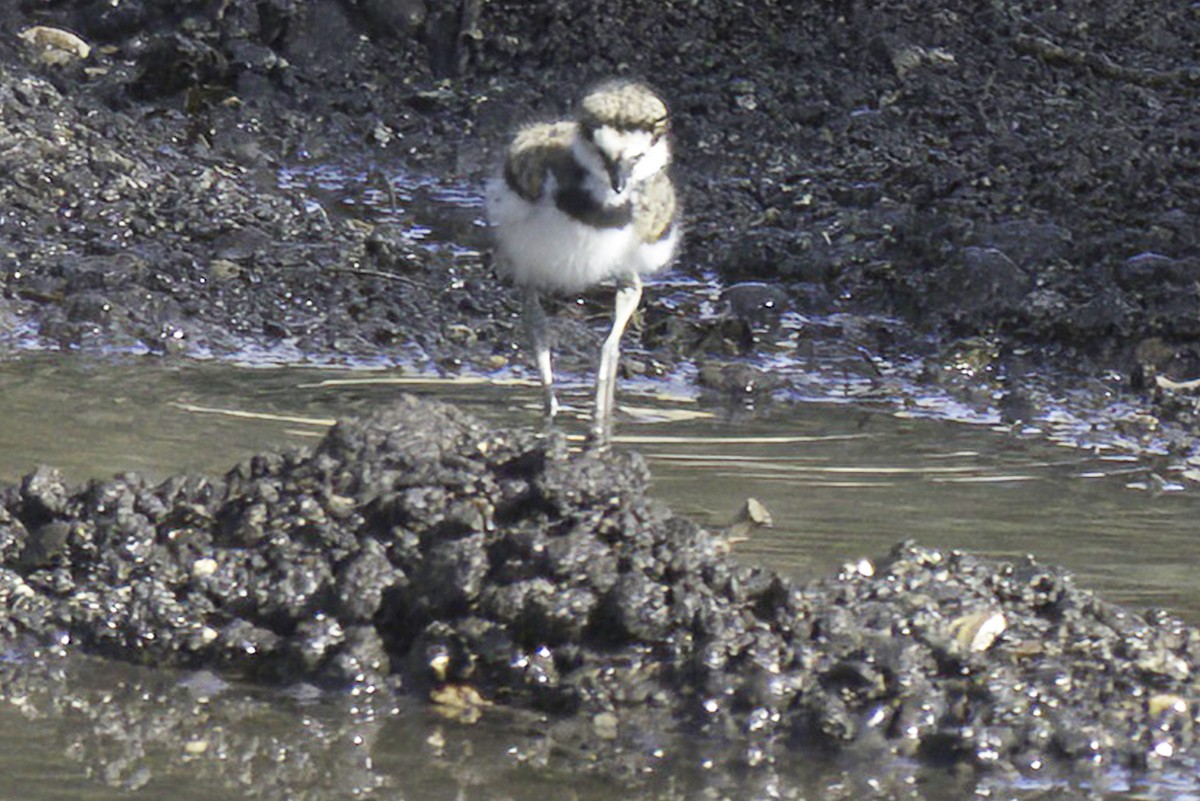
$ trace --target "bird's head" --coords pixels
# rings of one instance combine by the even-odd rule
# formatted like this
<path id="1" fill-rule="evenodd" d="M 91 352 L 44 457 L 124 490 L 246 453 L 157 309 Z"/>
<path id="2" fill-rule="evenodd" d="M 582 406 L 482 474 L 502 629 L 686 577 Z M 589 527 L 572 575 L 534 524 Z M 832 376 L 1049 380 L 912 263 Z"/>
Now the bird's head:
<path id="1" fill-rule="evenodd" d="M 664 169 L 671 160 L 668 139 L 668 111 L 663 101 L 651 90 L 640 83 L 621 81 L 602 85 L 588 93 L 582 100 L 579 118 L 579 134 L 575 150 L 582 164 L 606 183 L 617 196 L 623 195 L 630 186 L 644 181 Z"/>

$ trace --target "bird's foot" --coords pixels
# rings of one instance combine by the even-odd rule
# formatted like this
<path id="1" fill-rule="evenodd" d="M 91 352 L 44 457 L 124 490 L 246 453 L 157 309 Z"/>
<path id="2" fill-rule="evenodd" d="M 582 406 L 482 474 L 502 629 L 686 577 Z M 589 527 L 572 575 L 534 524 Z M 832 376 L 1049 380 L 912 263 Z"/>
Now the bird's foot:
<path id="1" fill-rule="evenodd" d="M 609 450 L 611 446 L 611 421 L 601 421 L 592 425 L 587 438 L 585 446 L 587 450 L 595 452 L 603 452 Z"/>

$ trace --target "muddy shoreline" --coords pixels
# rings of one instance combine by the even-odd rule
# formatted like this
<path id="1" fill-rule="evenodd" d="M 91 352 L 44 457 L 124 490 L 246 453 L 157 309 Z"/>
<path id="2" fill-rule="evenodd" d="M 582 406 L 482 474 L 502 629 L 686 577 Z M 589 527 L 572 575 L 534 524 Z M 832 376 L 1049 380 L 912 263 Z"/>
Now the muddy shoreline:
<path id="1" fill-rule="evenodd" d="M 1163 476 L 1186 478 L 1200 460 L 1194 444 L 1200 325 L 1195 51 L 1200 11 L 1115 1 L 1086 5 L 919 3 L 880 9 L 853 2 L 816 7 L 788 2 L 619 4 L 358 2 L 20 2 L 0 13 L 0 320 L 4 347 L 207 358 L 391 364 L 428 372 L 527 373 L 514 297 L 494 276 L 470 188 L 489 176 L 514 122 L 562 114 L 584 85 L 619 72 L 649 77 L 670 101 L 688 235 L 677 272 L 721 284 L 651 304 L 629 340 L 629 368 L 644 376 L 689 374 L 722 403 L 750 391 L 785 396 L 798 378 L 780 370 L 753 293 L 718 300 L 722 286 L 757 282 L 786 295 L 797 364 L 832 354 L 873 399 L 901 406 L 928 387 L 1019 426 L 1065 408 L 1094 426 L 1080 441 L 1160 458 Z M 657 704 L 706 731 L 752 730 L 768 752 L 797 738 L 838 747 L 855 742 L 877 706 L 896 754 L 1020 771 L 1042 757 L 1144 768 L 1191 744 L 1196 634 L 1167 618 L 1143 619 L 1095 600 L 1046 567 L 992 564 L 908 546 L 881 560 L 874 575 L 844 576 L 808 593 L 715 557 L 710 536 L 643 499 L 636 456 L 569 462 L 519 432 L 486 434 L 450 411 L 421 408 L 411 415 L 439 415 L 450 443 L 380 442 L 377 429 L 347 427 L 383 462 L 400 457 L 438 498 L 329 493 L 328 471 L 304 456 L 265 457 L 227 479 L 181 478 L 164 490 L 129 479 L 72 489 L 45 470 L 4 491 L 10 635 L 64 624 L 95 653 L 245 669 L 264 682 L 298 674 L 316 682 L 474 686 L 558 713 L 608 715 L 645 729 Z M 495 578 L 486 507 L 570 521 L 593 538 L 578 547 L 615 546 L 618 531 L 651 532 L 620 557 L 628 587 L 581 585 L 550 603 L 542 585 L 562 575 Z M 556 331 L 565 370 L 588 371 L 608 302 L 602 290 L 583 304 L 562 300 Z M 400 593 L 424 640 L 388 642 L 399 627 L 369 624 L 408 558 L 455 580 Z M 226 624 L 173 635 L 181 586 L 216 599 Z M 359 203 L 311 178 L 311 167 L 354 164 L 360 192 L 387 200 Z M 581 685 L 594 656 L 578 646 L 599 629 L 620 666 Z M 71 31 L 90 47 L 86 57 L 58 44 L 17 38 L 33 24 Z M 348 571 L 364 592 L 336 599 L 340 613 L 317 615 L 312 601 Z M 412 235 L 437 192 L 461 198 L 439 212 L 436 248 Z M 1025 671 L 1038 662 L 1058 664 L 1073 681 L 1070 701 Z M 290 591 L 268 599 L 251 590 L 265 559 Z M 514 464 L 474 464 L 458 447 L 509 448 Z M 500 634 L 530 650 L 519 676 L 496 643 Z M 146 566 L 159 566 L 132 598 L 106 595 Z M 288 550 L 328 534 L 338 558 Z M 162 529 L 200 532 L 195 543 L 160 543 Z M 96 607 L 70 605 L 81 582 L 99 593 Z M 531 518 L 527 539 L 504 544 L 516 553 L 546 535 Z M 246 558 L 225 576 L 213 546 Z M 996 646 L 960 632 L 999 624 Z M 395 525 L 437 533 L 386 541 Z M 543 658 L 534 646 L 545 636 L 567 647 Z M 581 557 L 560 542 L 548 551 L 579 567 Z M 710 683 L 717 709 L 689 706 Z M 912 598 L 944 605 L 927 620 Z M 673 567 L 663 548 L 698 561 Z M 707 570 L 686 593 L 671 584 Z M 824 652 L 794 645 L 826 637 Z M 882 642 L 907 626 L 904 646 Z M 697 631 L 726 645 L 701 648 Z M 318 484 L 297 490 L 295 470 Z M 396 173 L 418 178 L 399 192 Z M 109 612 L 127 624 L 99 626 Z"/>
<path id="2" fill-rule="evenodd" d="M 0 490 L 0 630 L 16 655 L 30 642 L 147 665 L 188 669 L 308 693 L 332 691 L 373 698 L 424 699 L 448 718 L 468 724 L 508 710 L 538 713 L 542 737 L 576 743 L 590 769 L 637 776 L 685 753 L 691 737 L 724 754 L 712 775 L 785 765 L 795 749 L 841 758 L 1043 779 L 1064 770 L 1136 776 L 1191 761 L 1200 632 L 1162 611 L 1130 612 L 1077 587 L 1066 572 L 1031 560 L 998 561 L 904 543 L 820 581 L 803 583 L 731 560 L 723 532 L 705 531 L 646 495 L 648 471 L 637 453 L 570 452 L 563 436 L 494 430 L 449 405 L 406 397 L 364 419 L 341 422 L 312 451 L 260 454 L 220 477 L 184 474 L 153 485 L 132 474 L 75 487 L 45 467 Z"/>
<path id="3" fill-rule="evenodd" d="M 1195 76 L 1188 66 L 1200 21 L 1196 9 L 1152 10 L 1123 2 L 1047 11 L 1032 3 L 979 9 L 941 2 L 880 11 L 854 3 L 819 9 L 769 2 L 746 14 L 736 1 L 693 12 L 686 3 L 592 9 L 465 2 L 437 12 L 420 3 L 171 4 L 142 1 L 110 8 L 101 3 L 19 4 L 0 19 L 4 117 L 0 231 L 6 275 L 3 313 L 9 346 L 133 351 L 224 358 L 394 363 L 424 371 L 527 372 L 511 293 L 495 280 L 469 193 L 491 174 L 513 122 L 561 115 L 584 85 L 615 72 L 651 76 L 673 103 L 678 170 L 689 234 L 677 272 L 730 284 L 752 280 L 783 289 L 798 320 L 791 342 L 797 353 L 832 353 L 880 396 L 903 406 L 924 386 L 1006 421 L 1041 424 L 1065 408 L 1116 447 L 1171 456 L 1164 469 L 1187 475 L 1195 465 L 1193 377 L 1200 374 L 1198 272 Z M 709 299 L 676 292 L 649 310 L 629 341 L 637 374 L 673 375 L 689 364 L 712 395 L 724 402 L 746 391 L 782 395 L 800 378 L 765 366 L 773 354 L 745 315 L 711 313 Z M 387 182 L 401 170 L 455 184 L 469 197 L 439 221 L 440 252 L 412 238 L 428 188 L 397 196 Z M 557 328 L 565 371 L 588 372 L 608 301 L 602 290 L 584 307 L 567 303 Z M 387 218 L 313 182 L 280 189 L 280 168 L 358 164 L 361 193 L 391 193 Z M 59 58 L 14 36 L 36 23 L 72 30 L 93 47 L 86 59 Z"/>

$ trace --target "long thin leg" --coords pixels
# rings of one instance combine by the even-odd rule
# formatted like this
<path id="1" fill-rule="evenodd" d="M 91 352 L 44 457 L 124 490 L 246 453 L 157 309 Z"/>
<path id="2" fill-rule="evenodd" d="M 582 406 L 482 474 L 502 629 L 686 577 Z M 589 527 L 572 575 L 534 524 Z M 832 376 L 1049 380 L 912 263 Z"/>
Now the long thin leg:
<path id="1" fill-rule="evenodd" d="M 538 291 L 530 288 L 525 290 L 523 310 L 523 319 L 535 352 L 535 361 L 544 395 L 544 411 L 548 422 L 552 422 L 559 411 L 559 404 L 554 391 L 551 354 L 548 336 L 546 315 L 541 303 Z"/>
<path id="2" fill-rule="evenodd" d="M 615 387 L 622 335 L 630 319 L 640 303 L 642 288 L 640 277 L 634 274 L 620 284 L 617 289 L 612 328 L 602 347 L 596 382 L 596 397 L 592 431 L 592 438 L 595 445 L 603 447 L 607 445 L 611 433 L 615 399 Z"/>

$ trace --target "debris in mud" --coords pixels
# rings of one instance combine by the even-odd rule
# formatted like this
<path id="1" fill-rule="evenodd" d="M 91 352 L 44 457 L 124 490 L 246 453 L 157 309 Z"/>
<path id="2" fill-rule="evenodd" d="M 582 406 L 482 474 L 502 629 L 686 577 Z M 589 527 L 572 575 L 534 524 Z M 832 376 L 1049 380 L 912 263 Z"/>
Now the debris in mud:
<path id="1" fill-rule="evenodd" d="M 48 66 L 62 66 L 78 60 L 86 60 L 91 53 L 91 46 L 82 39 L 69 31 L 43 26 L 33 26 L 21 32 L 18 37 L 26 42 L 41 63 Z"/>

